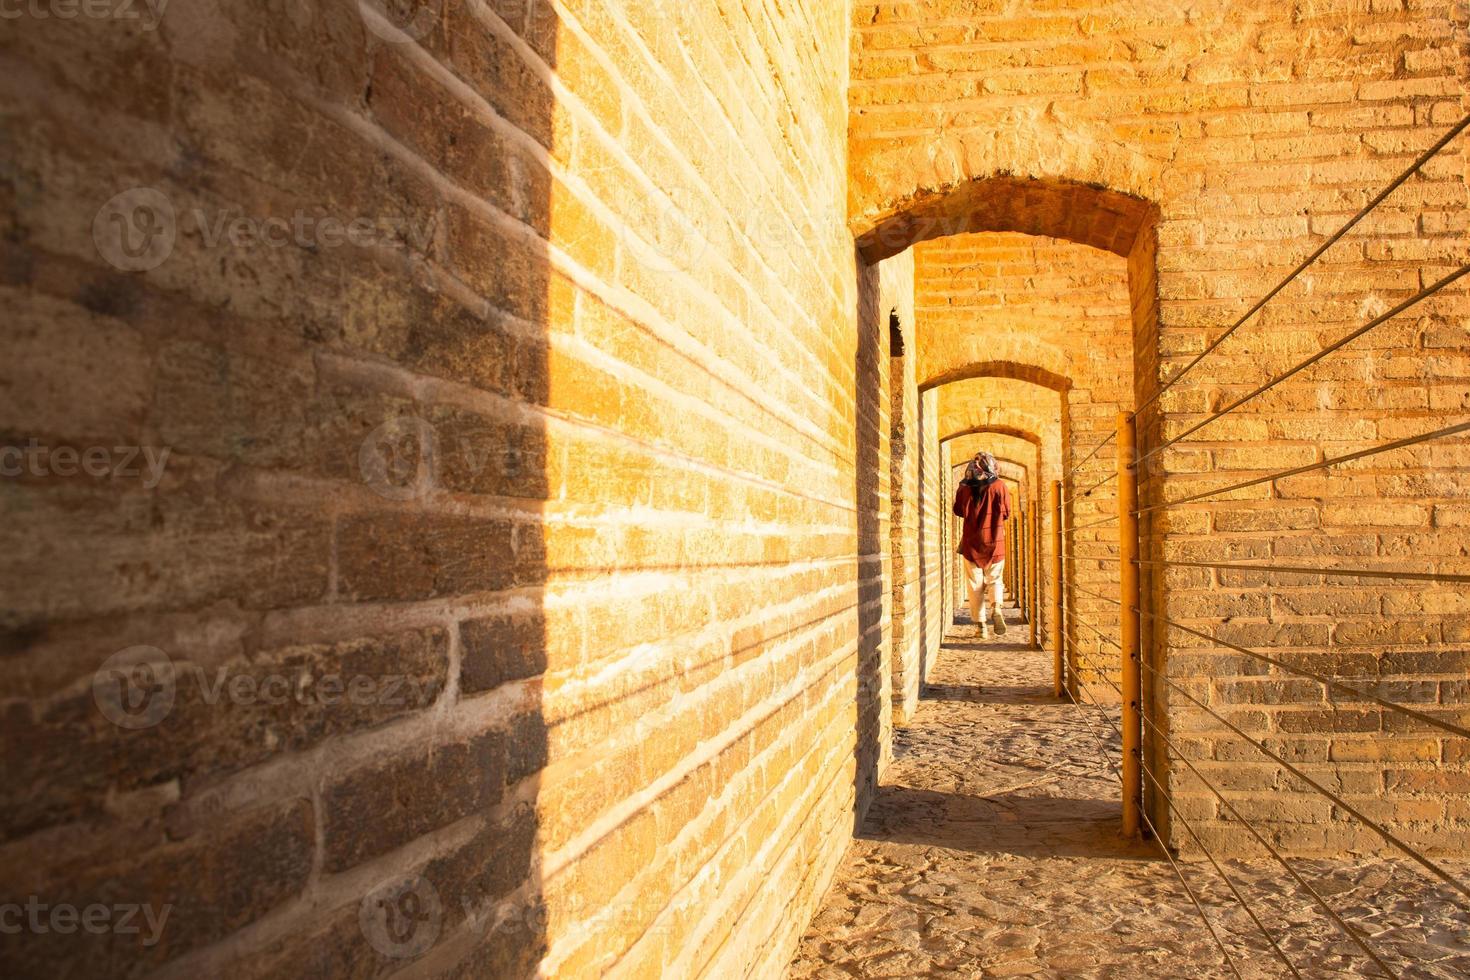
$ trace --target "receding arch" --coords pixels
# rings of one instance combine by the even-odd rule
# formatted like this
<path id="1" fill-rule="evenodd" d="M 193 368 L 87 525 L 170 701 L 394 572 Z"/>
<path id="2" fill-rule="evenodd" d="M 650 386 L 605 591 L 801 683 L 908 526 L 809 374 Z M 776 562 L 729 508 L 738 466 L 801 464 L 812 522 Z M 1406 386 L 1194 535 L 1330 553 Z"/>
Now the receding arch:
<path id="1" fill-rule="evenodd" d="M 1010 480 L 1021 487 L 1029 488 L 1033 479 L 1030 465 L 1001 454 L 993 454 L 998 466 L 1008 466 L 1020 472 L 1019 476 L 1010 475 L 1005 472 L 999 472 L 998 475 Z M 963 460 L 955 465 L 963 465 Z"/>
<path id="2" fill-rule="evenodd" d="M 1032 364 L 1019 364 L 1013 361 L 995 360 L 984 360 L 958 366 L 926 380 L 918 386 L 921 391 L 953 383 L 980 378 L 1003 378 L 1028 382 L 1054 391 L 1063 392 L 1071 388 L 1072 383 L 1070 378 L 1041 366 Z"/>
<path id="3" fill-rule="evenodd" d="M 950 459 L 957 459 L 973 454 L 968 450 L 980 445 L 999 459 L 1006 459 L 1022 469 L 1026 478 L 1024 482 L 1030 496 L 1040 501 L 1044 462 L 1041 438 L 1033 433 L 996 426 L 978 426 L 971 430 L 955 433 L 941 440 L 941 444 L 950 446 Z M 1022 462 L 1016 454 L 1030 455 L 1031 462 Z"/>
<path id="4" fill-rule="evenodd" d="M 917 192 L 899 208 L 856 235 L 863 261 L 874 264 L 925 240 L 972 232 L 1014 232 L 1064 239 L 1127 257 L 1132 251 L 1141 231 L 1152 221 L 1158 209 L 1148 198 L 1069 178 L 994 174 Z"/>
<path id="5" fill-rule="evenodd" d="M 941 429 L 941 434 L 946 431 L 956 434 L 986 428 L 1008 428 L 1042 433 L 1041 440 L 1047 440 L 1047 433 L 1060 429 L 1056 420 L 1051 420 L 1015 409 L 993 406 L 989 406 L 966 417 L 949 421 L 950 429 Z"/>
<path id="6" fill-rule="evenodd" d="M 988 376 L 1011 377 L 1029 381 L 1058 390 L 1071 389 L 1073 367 L 1066 353 L 1058 347 L 1022 333 L 1024 326 L 1018 323 L 1016 332 L 1004 333 L 988 330 L 983 333 L 958 339 L 948 338 L 942 346 L 931 334 L 921 334 L 921 340 L 928 342 L 921 351 L 919 390 L 923 390 L 970 377 Z"/>
<path id="7" fill-rule="evenodd" d="M 1037 446 L 1041 445 L 1042 440 L 1040 436 L 1031 431 L 1006 425 L 978 425 L 940 436 L 939 440 L 942 444 L 967 435 L 984 434 L 996 434 L 1024 440 Z"/>

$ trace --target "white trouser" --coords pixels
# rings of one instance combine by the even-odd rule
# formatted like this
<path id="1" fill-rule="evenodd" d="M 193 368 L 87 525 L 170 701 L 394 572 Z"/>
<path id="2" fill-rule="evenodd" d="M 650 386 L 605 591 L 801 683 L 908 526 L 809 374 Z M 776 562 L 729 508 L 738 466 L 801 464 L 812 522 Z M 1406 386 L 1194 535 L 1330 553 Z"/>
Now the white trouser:
<path id="1" fill-rule="evenodd" d="M 986 568 L 981 568 L 966 560 L 969 610 L 973 621 L 977 623 L 987 623 L 993 612 L 1000 609 L 1003 601 L 1003 576 L 1004 560 L 997 561 Z"/>

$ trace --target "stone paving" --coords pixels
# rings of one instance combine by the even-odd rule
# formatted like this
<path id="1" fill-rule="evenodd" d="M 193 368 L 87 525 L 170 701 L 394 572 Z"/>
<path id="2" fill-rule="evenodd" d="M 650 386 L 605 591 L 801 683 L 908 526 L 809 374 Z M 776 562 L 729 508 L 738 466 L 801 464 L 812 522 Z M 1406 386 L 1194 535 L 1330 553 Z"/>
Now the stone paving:
<path id="1" fill-rule="evenodd" d="M 915 722 L 898 734 L 894 761 L 789 969 L 792 979 L 850 977 L 1047 977 L 1210 978 L 1235 976 L 1158 847 L 1120 839 L 1117 779 L 1107 760 L 1119 758 L 1117 739 L 1093 710 L 1055 701 L 1050 692 L 1050 657 L 1015 641 L 1025 634 L 1013 626 L 1004 639 L 981 641 L 973 625 L 953 628 L 932 669 Z M 1470 977 L 1470 919 L 1463 897 L 1444 886 L 1433 887 L 1408 863 L 1380 860 L 1333 862 L 1293 862 L 1326 900 L 1362 933 L 1398 977 Z M 1383 975 L 1274 862 L 1221 862 L 1303 977 Z M 1291 976 L 1207 862 L 1181 865 L 1244 978 Z"/>

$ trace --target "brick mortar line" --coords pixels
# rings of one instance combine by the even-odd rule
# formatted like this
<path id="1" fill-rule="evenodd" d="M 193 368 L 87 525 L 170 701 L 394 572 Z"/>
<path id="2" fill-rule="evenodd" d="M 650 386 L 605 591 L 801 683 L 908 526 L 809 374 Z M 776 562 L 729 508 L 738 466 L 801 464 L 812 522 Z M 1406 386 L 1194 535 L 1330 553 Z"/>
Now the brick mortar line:
<path id="1" fill-rule="evenodd" d="M 322 351 L 316 357 L 325 368 L 360 386 L 370 386 L 435 406 L 459 407 L 478 413 L 494 412 L 491 417 L 513 419 L 524 426 L 534 426 L 552 418 L 595 429 L 599 424 L 559 410 L 481 388 L 471 383 L 425 374 L 359 354 L 337 351 Z M 594 355 L 592 359 L 567 352 L 590 366 L 616 365 L 621 373 L 636 373 L 673 394 L 672 403 L 707 416 L 720 416 L 722 410 L 677 389 L 658 378 L 616 358 L 575 332 L 533 330 L 527 335 L 528 324 L 515 317 L 504 318 L 515 321 L 519 331 L 529 339 L 546 342 L 549 346 L 559 344 Z M 812 457 L 801 454 L 800 449 L 764 435 L 752 420 L 745 429 L 793 462 L 815 463 Z M 760 409 L 764 407 L 693 359 L 685 358 L 710 379 Z M 695 459 L 684 451 L 617 430 L 610 430 L 655 449 L 665 449 L 675 459 Z M 639 389 L 646 390 L 653 385 L 644 382 Z M 850 463 L 851 459 L 838 455 L 840 461 Z M 670 347 L 678 357 L 685 354 Z"/>
<path id="2" fill-rule="evenodd" d="M 696 750 L 682 757 L 672 768 L 606 809 L 578 834 L 556 851 L 542 855 L 542 882 L 551 882 L 583 857 L 593 846 L 664 796 L 702 766 L 712 761 L 785 705 L 802 696 L 812 684 L 807 682 L 812 674 L 820 677 L 832 672 L 836 663 L 854 655 L 857 643 L 855 639 L 836 648 L 821 661 L 809 668 L 800 668 L 791 679 L 743 712 L 717 736 L 700 743 Z M 790 642 L 799 659 L 801 643 Z M 549 765 L 543 772 L 548 779 L 555 778 Z M 761 666 L 761 659 L 757 657 L 751 664 Z"/>
<path id="3" fill-rule="evenodd" d="M 951 98 L 940 101 L 906 100 L 854 106 L 855 118 L 860 120 L 872 113 L 911 111 L 930 108 L 947 113 L 961 111 L 1001 113 L 1008 109 L 1034 108 L 1036 96 L 997 93 L 989 95 Z M 1198 118 L 1199 111 L 1179 110 L 1156 111 L 1149 108 L 1155 96 L 1195 94 L 1198 90 L 1189 86 L 1168 90 L 1140 88 L 1108 94 L 1110 98 L 1138 103 L 1133 109 L 1112 117 L 1115 124 L 1141 126 L 1165 122 L 1188 122 Z M 872 125 L 853 135 L 855 139 L 876 143 L 920 137 L 933 138 L 933 129 Z M 1177 172 L 1182 174 L 1219 172 L 1221 164 L 1202 160 L 1194 162 L 1187 156 L 1178 162 Z M 968 134 L 985 134 L 994 132 L 978 122 L 972 125 L 950 125 L 944 131 L 951 137 L 962 138 Z M 1181 149 L 1215 141 L 1223 137 L 1201 134 L 1181 135 L 1178 140 Z M 1308 110 L 1320 103 L 1260 106 L 1254 108 L 1278 114 Z M 1405 151 L 1400 153 L 1389 152 L 1356 158 L 1359 163 L 1400 157 L 1411 161 L 1414 155 Z M 1368 105 L 1414 105 L 1414 96 L 1367 100 Z M 1292 166 L 1296 160 L 1289 158 L 1261 162 L 1280 167 Z M 1076 103 L 1087 101 L 1079 94 L 1064 97 Z M 1345 101 L 1330 106 L 1351 107 L 1355 102 Z M 1234 110 L 1243 112 L 1253 107 L 1243 103 Z M 1100 120 L 1089 118 L 1086 123 L 1099 127 Z M 1363 134 L 1381 130 L 1351 130 Z M 1450 95 L 1434 96 L 1448 101 Z M 1244 165 L 1226 163 L 1237 169 Z M 1279 134 L 1284 139 L 1291 134 Z"/>
<path id="4" fill-rule="evenodd" d="M 558 269 L 579 287 L 633 320 L 660 327 L 660 339 L 678 350 L 681 338 L 687 346 L 706 352 L 719 364 L 729 363 L 692 336 L 673 325 L 649 301 L 623 286 L 609 285 L 531 227 L 471 193 L 383 129 L 377 123 L 345 107 L 321 100 L 312 92 L 302 96 L 318 113 L 359 135 L 367 145 L 392 156 L 420 174 L 440 191 L 442 200 L 456 200 L 466 212 L 478 215 L 527 243 L 544 248 L 548 264 Z M 450 92 L 461 96 L 462 103 L 485 118 L 497 130 L 509 136 L 554 178 L 576 194 L 581 203 L 598 216 L 611 231 L 621 228 L 633 235 L 635 230 L 612 214 L 579 177 L 566 173 L 543 146 L 499 115 L 489 103 L 458 76 L 417 45 L 407 45 L 415 53 L 407 55 Z M 685 275 L 732 327 L 744 328 L 713 294 Z M 794 411 L 787 418 L 776 412 L 769 413 L 799 432 L 815 425 L 808 418 Z M 761 346 L 777 375 L 790 374 L 772 352 Z M 382 15 L 364 7 L 364 15 L 381 19 Z M 794 390 L 812 391 L 806 384 L 794 384 Z M 634 315 L 629 307 L 640 308 L 643 316 Z M 738 391 L 739 385 L 727 378 L 726 383 Z M 705 363 L 705 369 L 714 376 L 721 376 Z M 699 363 L 702 359 L 691 354 L 690 359 Z M 383 30 L 392 28 L 382 19 Z M 615 302 L 615 296 L 628 302 Z M 821 440 L 808 432 L 815 442 Z"/>
<path id="5" fill-rule="evenodd" d="M 680 165 L 686 179 L 692 178 L 704 191 L 707 199 L 719 203 L 719 199 L 690 161 L 685 153 L 668 138 L 665 127 L 656 125 L 643 99 L 627 82 L 623 74 L 601 45 L 595 41 L 564 3 L 552 0 L 552 5 L 559 19 L 590 51 L 630 105 L 637 110 L 644 125 L 660 140 L 666 152 Z M 666 84 L 670 81 L 662 64 L 655 59 L 643 43 L 641 36 L 626 20 L 611 12 L 611 18 L 633 42 L 647 65 L 664 78 Z M 539 73 L 544 71 L 546 79 L 560 84 L 554 68 L 547 66 L 528 48 L 525 52 L 517 50 L 525 60 L 534 58 L 536 63 L 531 66 Z M 751 253 L 756 254 L 767 272 L 794 303 L 794 298 L 760 251 L 754 248 L 747 238 L 746 243 L 752 246 Z M 789 179 L 790 174 L 783 169 L 781 173 L 788 190 L 796 189 Z M 609 136 L 606 141 L 626 156 L 621 144 Z M 604 132 L 600 122 L 588 111 L 587 116 L 600 132 Z M 744 148 L 744 142 L 730 126 L 735 145 Z M 840 298 L 829 289 L 829 298 L 840 302 Z M 756 161 L 747 153 L 747 162 L 754 167 Z M 657 186 L 644 175 L 644 181 L 657 190 Z M 798 195 L 793 199 L 799 203 L 805 200 L 804 196 Z M 643 175 L 641 170 L 632 165 L 633 172 Z M 728 215 L 728 207 L 720 209 Z M 803 210 L 810 219 L 810 211 Z M 730 121 L 722 114 L 728 126 Z M 814 330 L 817 326 L 814 321 L 811 325 Z M 677 88 L 669 84 L 670 91 Z M 791 225 L 790 230 L 796 232 L 795 227 Z M 578 99 L 575 104 L 582 105 Z"/>
<path id="6" fill-rule="evenodd" d="M 736 795 L 741 783 L 733 781 L 722 787 L 720 796 L 707 801 L 697 814 L 682 826 L 671 840 L 665 843 L 662 849 L 665 853 L 678 852 L 681 848 L 701 839 L 702 833 L 710 827 L 719 813 L 729 811 L 728 800 Z M 649 921 L 640 937 L 628 945 L 618 957 L 610 970 L 636 949 L 643 936 L 656 928 L 665 911 L 676 903 L 680 894 L 700 878 L 700 872 L 696 871 L 688 875 L 675 887 L 666 903 Z M 780 736 L 764 747 L 741 772 L 748 784 L 764 774 L 759 760 L 777 755 L 791 742 L 796 741 L 796 728 L 785 737 Z M 717 859 L 727 842 L 739 835 L 742 825 L 729 830 L 724 837 L 713 843 L 712 856 L 700 866 L 701 870 Z M 616 898 L 620 898 L 653 869 L 649 867 L 625 885 Z M 761 803 L 779 791 L 780 783 L 768 790 Z M 615 900 L 608 905 L 614 908 L 623 903 Z M 546 962 L 552 961 L 552 954 L 548 954 Z M 829 751 L 829 756 L 835 753 L 835 748 Z M 575 946 L 567 952 L 577 951 Z"/>
<path id="7" fill-rule="evenodd" d="M 813 787 L 821 792 L 805 794 L 808 800 L 805 806 L 797 806 L 801 814 L 798 826 L 787 832 L 773 835 L 761 846 L 768 853 L 773 847 L 777 848 L 765 877 L 776 877 L 802 855 L 805 843 L 801 832 L 812 826 L 813 821 L 819 819 L 818 803 L 830 799 L 833 785 L 844 774 L 844 768 L 838 764 L 824 781 L 820 776 Z M 814 869 L 830 880 L 839 868 L 846 851 L 849 835 L 839 832 L 844 817 L 848 812 L 848 794 L 844 792 L 841 806 L 834 808 L 833 815 L 826 828 L 816 827 L 818 843 L 827 842 L 831 851 L 826 872 Z M 708 962 L 718 964 L 731 946 L 736 930 L 753 907 L 756 915 L 775 916 L 773 909 L 756 907 L 754 900 L 761 890 L 758 882 L 750 887 L 748 896 L 730 931 L 717 947 Z M 785 918 L 788 933 L 794 933 L 785 957 L 788 962 L 812 914 L 825 896 L 825 890 L 813 889 L 807 900 L 811 907 L 805 915 Z M 787 909 L 799 899 L 802 888 L 798 886 Z M 741 869 L 739 876 L 748 880 L 750 868 Z M 807 855 L 808 864 L 814 864 L 813 856 Z M 767 942 L 774 942 L 776 937 L 768 935 Z M 804 874 L 800 879 L 803 883 L 809 878 Z M 780 947 L 773 946 L 772 957 Z M 788 817 L 788 827 L 793 821 Z M 840 716 L 833 724 L 841 721 Z"/>
<path id="8" fill-rule="evenodd" d="M 549 671 L 541 675 L 544 683 L 553 681 L 557 683 L 543 687 L 543 711 L 563 701 L 570 707 L 578 708 L 609 685 L 614 687 L 613 696 L 588 708 L 563 715 L 552 711 L 549 717 L 564 720 L 616 705 L 639 692 L 623 692 L 615 689 L 619 678 L 627 676 L 631 666 L 651 656 L 646 643 L 615 649 L 612 655 L 587 659 L 564 671 Z M 845 584 L 815 593 L 803 592 L 779 597 L 778 603 L 738 619 L 718 622 L 668 637 L 668 645 L 701 647 L 705 642 L 730 636 L 744 629 L 789 617 L 795 621 L 828 605 L 832 597 L 849 591 L 850 586 Z M 664 657 L 660 664 L 666 670 L 648 675 L 649 683 L 656 685 L 676 680 L 685 672 L 697 671 L 721 661 L 732 659 L 769 641 L 763 637 L 741 649 L 732 642 L 721 646 L 718 653 L 698 664 L 690 665 L 680 664 L 676 658 Z M 782 629 L 776 651 L 750 658 L 752 662 L 783 656 L 782 645 L 804 641 L 812 633 L 818 633 L 832 620 L 856 611 L 857 605 L 846 605 L 820 616 Z M 572 770 L 580 769 L 584 761 L 575 756 L 562 761 Z M 696 688 L 679 696 L 692 696 L 701 688 Z M 655 649 L 653 656 L 673 651 Z M 718 683 L 718 677 L 704 685 Z M 610 741 L 598 747 L 618 744 Z"/>
<path id="9" fill-rule="evenodd" d="M 562 335 L 552 331 L 549 337 L 567 336 L 571 348 L 583 348 L 588 357 L 578 357 L 582 362 L 595 366 L 616 366 L 615 376 L 635 375 L 639 380 L 638 387 L 644 391 L 657 390 L 668 394 L 667 401 L 693 411 L 711 421 L 724 420 L 727 424 L 735 414 L 715 405 L 712 401 L 678 389 L 666 380 L 618 358 L 579 335 Z M 753 420 L 741 423 L 743 433 L 755 436 L 758 441 L 794 461 L 811 462 L 811 457 L 802 454 L 800 449 L 769 436 Z M 727 383 L 696 365 L 714 383 L 727 387 Z M 851 457 L 839 457 L 843 462 L 852 463 Z M 747 396 L 743 399 L 752 405 L 757 404 Z M 738 397 L 743 393 L 731 390 Z"/>
<path id="10" fill-rule="evenodd" d="M 365 769 L 384 759 L 408 758 L 416 751 L 441 747 L 456 740 L 496 731 L 508 732 L 507 724 L 539 703 L 539 686 L 534 678 L 507 682 L 492 691 L 452 702 L 448 700 L 449 685 L 433 703 L 416 713 L 389 720 L 376 728 L 345 732 L 302 751 L 281 754 L 223 776 L 220 781 L 180 800 L 181 819 L 189 819 L 191 814 L 205 820 L 220 814 L 234 814 L 294 797 L 317 798 L 318 791 L 342 772 Z"/>
<path id="11" fill-rule="evenodd" d="M 720 108 L 718 115 L 725 123 L 736 145 L 745 148 L 747 141 L 727 106 L 705 80 L 703 71 L 682 38 L 676 37 L 674 42 L 694 77 L 711 104 Z M 678 90 L 663 64 L 653 57 L 643 37 L 625 17 L 615 11 L 613 18 L 633 40 L 646 61 L 672 90 Z M 787 186 L 798 193 L 796 199 L 801 205 L 802 212 L 810 219 L 811 213 L 804 202 L 820 198 L 803 180 L 800 187 L 791 178 L 793 174 L 803 174 L 802 161 L 793 153 L 788 153 L 791 168 L 781 167 Z M 727 18 L 723 9 L 717 14 L 733 36 L 732 48 L 741 59 L 749 77 L 759 79 L 763 75 L 747 56 L 748 49 Z M 759 131 L 765 128 L 750 110 L 749 102 L 737 102 L 734 111 L 743 115 L 751 130 Z M 753 21 L 747 16 L 748 37 L 769 60 L 769 49 L 765 47 Z M 769 90 L 772 118 L 779 114 L 777 98 L 786 93 L 778 83 Z M 711 60 L 718 65 L 728 83 L 734 81 L 730 66 L 715 52 Z M 833 185 L 845 185 L 844 175 L 834 175 Z M 746 152 L 747 163 L 756 165 L 756 157 Z M 808 148 L 807 159 L 822 159 Z M 773 148 L 786 143 L 782 139 L 768 144 Z M 832 298 L 841 303 L 841 297 L 831 292 Z"/>
<path id="12" fill-rule="evenodd" d="M 753 3 L 741 3 L 735 7 L 744 17 L 757 46 L 755 51 L 764 56 L 768 75 L 772 83 L 772 116 L 779 116 L 782 104 L 801 138 L 802 147 L 783 127 L 780 143 L 789 147 L 791 160 L 797 173 L 803 173 L 802 161 L 826 161 L 831 154 L 816 153 L 805 137 L 810 133 L 801 123 L 808 117 L 826 121 L 819 102 L 811 112 L 803 111 L 808 103 L 798 104 L 801 95 L 822 88 L 831 76 L 813 79 L 803 71 L 807 61 L 799 57 L 791 59 L 792 49 L 787 43 L 791 37 L 803 37 L 803 32 L 787 33 L 774 26 L 785 23 L 764 0 L 756 0 L 764 17 L 758 18 L 752 12 Z M 831 173 L 828 188 L 840 188 L 835 195 L 838 202 L 845 201 L 846 171 Z M 762 77 L 761 66 L 753 64 L 746 58 L 746 63 L 754 77 Z M 839 46 L 846 43 L 847 32 L 844 26 L 837 29 L 842 38 Z M 843 128 L 835 142 L 845 144 L 847 131 Z M 816 25 L 809 16 L 804 27 L 810 30 Z M 693 69 L 697 66 L 686 49 L 685 56 Z M 728 24 L 729 20 L 721 9 L 721 20 Z M 703 83 L 702 73 L 695 71 L 695 77 Z M 715 59 L 724 68 L 723 60 Z M 816 80 L 816 85 L 804 84 Z M 777 4 L 775 11 L 783 9 Z"/>
<path id="13" fill-rule="evenodd" d="M 191 950 L 161 966 L 153 976 L 161 980 L 194 980 L 201 976 L 222 976 L 243 957 L 268 952 L 274 944 L 299 936 L 301 923 L 356 903 L 376 885 L 400 869 L 424 867 L 436 858 L 445 856 L 472 839 L 477 828 L 494 818 L 473 814 L 413 839 L 396 849 L 341 872 L 331 873 L 319 871 L 319 853 L 315 853 L 311 877 L 301 892 L 271 909 L 267 914 L 206 945 Z M 313 794 L 313 807 L 319 803 Z"/>
<path id="14" fill-rule="evenodd" d="M 592 52 L 602 67 L 614 81 L 623 97 L 638 111 L 642 122 L 663 144 L 662 148 L 680 165 L 686 179 L 691 179 L 703 189 L 706 199 L 720 204 L 720 200 L 689 159 L 686 153 L 669 138 L 665 128 L 655 124 L 648 107 L 639 94 L 633 89 L 606 50 L 596 42 L 561 0 L 550 0 L 561 22 Z M 661 65 L 647 49 L 637 31 L 615 11 L 609 11 L 610 17 L 628 35 L 634 39 L 647 65 L 663 76 L 666 84 L 669 80 Z M 742 235 L 747 245 L 774 281 L 779 284 L 791 302 L 796 304 L 796 298 L 792 296 L 761 250 L 754 248 L 748 237 Z M 599 121 L 578 100 L 574 103 L 588 116 L 601 132 L 605 133 Z M 832 290 L 828 282 L 828 296 L 839 309 L 842 304 L 842 297 Z M 790 180 L 790 174 L 784 168 L 780 171 L 789 192 L 797 188 Z M 605 139 L 626 157 L 626 152 L 620 143 L 609 136 Z M 536 58 L 541 67 L 546 69 L 548 79 L 556 76 L 555 70 Z M 745 143 L 730 126 L 735 145 L 744 148 Z M 793 233 L 793 241 L 800 240 L 795 226 L 788 221 L 788 230 Z M 759 169 L 754 158 L 746 153 L 747 162 L 751 167 Z M 802 212 L 809 222 L 814 220 L 811 212 L 803 206 Z M 629 156 L 628 163 L 635 172 L 643 175 Z M 643 180 L 657 191 L 657 186 L 644 174 Z M 521 55 L 523 59 L 536 56 L 528 51 Z M 806 201 L 804 196 L 798 194 L 795 199 L 798 203 Z M 818 325 L 814 321 L 810 327 L 819 333 Z M 728 209 L 721 205 L 720 211 L 729 214 Z M 774 313 L 768 309 L 767 313 L 774 318 Z M 730 121 L 726 118 L 727 128 Z"/>
<path id="15" fill-rule="evenodd" d="M 898 76 L 851 79 L 851 87 L 860 90 L 907 86 L 917 87 L 927 82 L 982 81 L 998 77 L 1066 76 L 1102 70 L 1112 70 L 1120 68 L 1133 68 L 1136 63 L 1131 61 L 1104 61 L 1080 64 L 998 67 L 994 70 L 980 69 L 962 69 L 919 71 Z M 1139 89 L 1151 94 L 1155 92 L 1167 93 L 1169 89 L 1155 89 L 1140 81 Z M 1199 87 L 1186 85 L 1181 90 L 1196 92 Z M 1028 98 L 1037 99 L 1040 94 L 1030 94 Z M 1015 51 L 1014 45 L 1005 45 L 1008 50 Z M 1181 73 L 1188 65 L 1180 64 Z M 860 108 L 867 108 L 868 104 L 860 103 Z"/>
<path id="16" fill-rule="evenodd" d="M 675 961 L 674 975 L 680 975 L 679 965 L 688 963 L 688 958 L 698 950 L 702 939 L 712 931 L 723 917 L 723 912 L 739 900 L 735 887 L 728 886 L 721 889 L 722 902 L 712 903 L 705 916 L 694 924 L 688 941 L 684 946 L 685 954 Z M 733 832 L 703 867 L 711 866 L 740 836 Z M 831 783 L 842 775 L 845 767 L 838 764 L 824 787 L 820 782 L 814 782 L 813 790 L 826 790 Z M 772 798 L 787 781 L 800 777 L 800 770 L 794 768 L 788 772 L 767 797 Z M 798 835 L 794 833 L 778 834 L 769 837 L 763 846 L 768 848 L 772 841 L 785 840 L 788 845 L 795 842 Z M 807 815 L 798 810 L 787 812 L 782 823 L 789 823 L 795 820 L 806 821 Z M 839 740 L 829 749 L 828 758 L 841 755 L 845 740 Z M 835 726 L 842 726 L 846 720 L 839 712 L 823 731 L 822 735 Z M 747 876 L 757 865 L 749 860 L 738 876 Z M 815 807 L 815 801 L 827 798 L 825 793 L 812 792 L 813 804 L 808 811 Z M 840 690 L 840 685 L 835 683 L 828 687 L 835 697 Z M 722 943 L 711 952 L 710 963 L 718 956 Z M 842 659 L 859 656 L 856 647 Z M 834 848 L 840 857 L 845 848 Z M 758 813 L 758 807 L 752 809 L 752 817 Z M 695 975 L 686 969 L 682 975 Z M 831 702 L 824 698 L 823 707 Z M 826 673 L 835 672 L 834 667 Z"/>

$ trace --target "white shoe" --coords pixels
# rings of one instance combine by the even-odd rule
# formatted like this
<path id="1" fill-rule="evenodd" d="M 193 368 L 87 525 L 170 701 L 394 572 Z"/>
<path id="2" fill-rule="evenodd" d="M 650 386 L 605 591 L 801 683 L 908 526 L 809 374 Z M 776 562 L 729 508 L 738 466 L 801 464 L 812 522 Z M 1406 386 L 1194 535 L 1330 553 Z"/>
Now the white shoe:
<path id="1" fill-rule="evenodd" d="M 992 620 L 996 635 L 1001 636 L 1007 632 L 1007 626 L 1003 614 L 999 608 L 993 610 Z"/>

